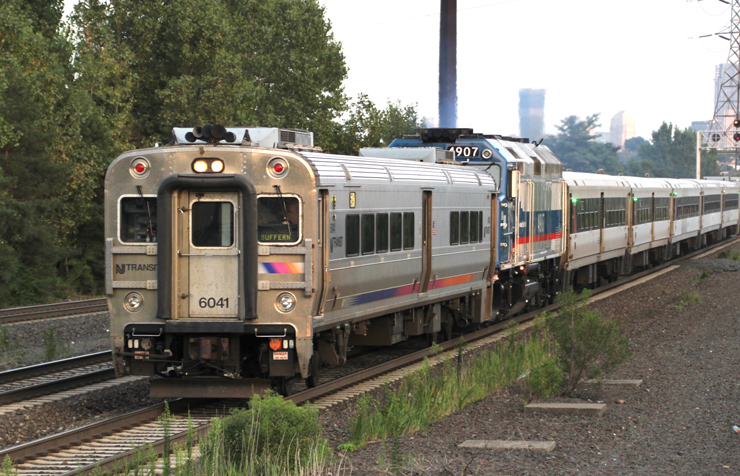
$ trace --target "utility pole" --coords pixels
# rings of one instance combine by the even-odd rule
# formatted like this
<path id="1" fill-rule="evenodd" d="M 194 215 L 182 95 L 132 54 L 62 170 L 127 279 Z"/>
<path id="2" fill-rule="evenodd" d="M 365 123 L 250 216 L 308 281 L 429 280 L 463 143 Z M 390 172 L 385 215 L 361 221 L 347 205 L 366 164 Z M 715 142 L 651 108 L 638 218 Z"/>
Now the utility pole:
<path id="1" fill-rule="evenodd" d="M 734 155 L 735 161 L 735 169 L 737 173 L 740 138 L 740 0 L 718 0 L 723 3 L 730 4 L 732 10 L 731 21 L 726 31 L 713 34 L 731 42 L 727 61 L 723 68 L 718 69 L 715 107 L 712 121 L 708 130 L 697 133 L 697 178 L 700 178 L 700 152 L 702 148 L 707 151 L 714 149 L 721 153 Z"/>

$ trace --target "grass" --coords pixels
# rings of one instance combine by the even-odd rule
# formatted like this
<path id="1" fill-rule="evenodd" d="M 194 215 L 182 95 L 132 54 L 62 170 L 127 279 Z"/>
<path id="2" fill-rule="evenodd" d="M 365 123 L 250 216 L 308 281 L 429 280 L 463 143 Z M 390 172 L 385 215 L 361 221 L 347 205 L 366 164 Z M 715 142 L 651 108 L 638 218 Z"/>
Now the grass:
<path id="1" fill-rule="evenodd" d="M 7 326 L 0 326 L 0 365 L 11 365 L 23 358 L 25 352 L 21 350 L 18 341 L 10 337 Z"/>
<path id="2" fill-rule="evenodd" d="M 681 310 L 691 305 L 699 304 L 702 300 L 702 296 L 697 292 L 691 291 L 683 294 L 681 296 L 678 303 L 673 307 L 677 310 Z"/>
<path id="3" fill-rule="evenodd" d="M 44 330 L 42 338 L 43 348 L 43 356 L 45 360 L 53 360 L 71 354 L 72 350 L 72 345 L 68 342 L 62 342 L 57 335 L 56 328 L 49 328 Z"/>
<path id="4" fill-rule="evenodd" d="M 740 261 L 740 252 L 729 249 L 725 249 L 718 253 L 717 258 L 720 259 L 727 259 L 735 261 Z"/>
<path id="5" fill-rule="evenodd" d="M 213 419 L 208 434 L 200 440 L 200 458 L 196 458 L 196 434 L 194 425 L 188 416 L 188 435 L 184 445 L 171 444 L 173 417 L 166 406 L 164 413 L 158 419 L 164 433 L 165 455 L 174 455 L 174 464 L 170 464 L 170 457 L 164 457 L 162 472 L 155 472 L 159 457 L 151 444 L 139 446 L 130 459 L 110 472 L 97 468 L 91 474 L 98 476 L 126 475 L 133 476 L 147 476 L 157 474 L 164 476 L 317 476 L 321 475 L 348 476 L 352 473 L 343 459 L 337 461 L 329 450 L 327 441 L 320 436 L 321 430 L 318 421 L 318 411 L 310 407 L 299 407 L 277 395 L 269 395 L 262 398 L 256 397 L 251 400 L 249 410 L 241 409 L 226 417 Z M 10 476 L 18 474 L 7 456 L 0 467 L 0 476 Z M 276 432 L 276 419 L 287 415 L 287 424 Z M 297 423 L 300 428 L 298 434 L 290 428 Z M 248 424 L 243 427 L 245 413 L 249 418 Z"/>
<path id="6" fill-rule="evenodd" d="M 548 337 L 537 338 L 542 324 L 539 320 L 531 335 L 524 339 L 517 339 L 518 330 L 510 327 L 507 341 L 495 349 L 476 355 L 468 365 L 463 365 L 462 356 L 465 346 L 461 342 L 457 348 L 457 355 L 453 358 L 450 353 L 444 360 L 438 356 L 432 357 L 441 364 L 433 367 L 429 359 L 425 359 L 421 369 L 405 376 L 395 390 L 388 384 L 384 385 L 379 400 L 368 393 L 359 396 L 357 404 L 357 416 L 351 423 L 351 442 L 359 447 L 369 441 L 390 438 L 426 430 L 430 425 L 455 411 L 480 400 L 505 387 L 550 358 L 550 341 Z"/>

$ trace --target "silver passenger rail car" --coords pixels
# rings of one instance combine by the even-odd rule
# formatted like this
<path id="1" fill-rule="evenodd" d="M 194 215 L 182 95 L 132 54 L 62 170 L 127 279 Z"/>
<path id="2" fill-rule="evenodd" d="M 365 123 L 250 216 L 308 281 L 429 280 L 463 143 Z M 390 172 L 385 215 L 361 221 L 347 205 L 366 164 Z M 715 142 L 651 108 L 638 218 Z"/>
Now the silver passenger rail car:
<path id="1" fill-rule="evenodd" d="M 312 134 L 305 131 L 207 126 L 192 131 L 175 128 L 171 145 L 123 153 L 110 165 L 106 178 L 106 287 L 111 318 L 111 341 L 117 375 L 153 375 L 151 395 L 173 397 L 242 397 L 271 386 L 286 394 L 295 380 L 303 377 L 309 386 L 317 385 L 321 365 L 341 366 L 351 345 L 389 345 L 415 335 L 450 335 L 452 326 L 483 322 L 491 318 L 491 279 L 497 256 L 491 229 L 497 191 L 495 181 L 484 171 L 437 164 L 326 155 L 313 146 Z"/>

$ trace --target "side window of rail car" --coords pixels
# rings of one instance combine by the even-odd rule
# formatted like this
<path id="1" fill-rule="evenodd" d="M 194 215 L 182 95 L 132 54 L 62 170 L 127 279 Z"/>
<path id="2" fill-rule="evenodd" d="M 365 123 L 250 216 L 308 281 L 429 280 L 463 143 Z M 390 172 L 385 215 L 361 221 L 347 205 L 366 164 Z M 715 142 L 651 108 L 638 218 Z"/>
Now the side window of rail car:
<path id="1" fill-rule="evenodd" d="M 157 201 L 156 197 L 125 197 L 120 200 L 120 241 L 127 243 L 148 243 L 157 241 Z"/>
<path id="2" fill-rule="evenodd" d="M 300 205 L 298 197 L 286 196 L 276 196 L 262 196 L 258 197 L 258 223 L 257 227 L 258 235 L 258 242 L 262 243 L 287 244 L 297 243 L 300 238 Z"/>
<path id="3" fill-rule="evenodd" d="M 724 204 L 724 209 L 725 211 L 738 209 L 738 205 L 740 204 L 740 196 L 736 193 L 730 193 L 723 196 Z"/>
<path id="4" fill-rule="evenodd" d="M 459 212 L 450 212 L 450 245 L 455 245 L 459 244 L 459 231 L 460 227 Z"/>
<path id="5" fill-rule="evenodd" d="M 482 212 L 472 211 L 470 213 L 470 243 L 476 243 L 479 241 L 478 224 L 478 215 Z"/>
<path id="6" fill-rule="evenodd" d="M 469 212 L 460 212 L 460 244 L 467 244 L 469 241 Z"/>
<path id="7" fill-rule="evenodd" d="M 639 198 L 635 203 L 634 210 L 635 208 L 635 224 L 641 224 L 648 223 L 653 221 L 653 197 L 647 197 L 645 198 Z"/>
<path id="8" fill-rule="evenodd" d="M 361 243 L 362 253 L 363 255 L 375 253 L 375 214 L 363 214 L 361 226 L 362 226 Z"/>
<path id="9" fill-rule="evenodd" d="M 197 247 L 229 247 L 233 245 L 234 241 L 234 208 L 232 202 L 208 201 L 200 201 L 192 203 L 191 220 L 192 244 Z"/>
<path id="10" fill-rule="evenodd" d="M 703 213 L 705 214 L 716 213 L 721 211 L 721 195 L 709 195 L 704 197 L 704 208 Z"/>
<path id="11" fill-rule="evenodd" d="M 403 230 L 402 213 L 391 213 L 390 218 L 390 231 L 391 251 L 400 251 L 402 248 L 402 238 Z"/>
<path id="12" fill-rule="evenodd" d="M 346 256 L 355 256 L 359 255 L 360 243 L 360 218 L 359 214 L 346 215 L 345 226 L 346 248 Z"/>
<path id="13" fill-rule="evenodd" d="M 664 221 L 669 219 L 669 214 L 668 210 L 670 205 L 670 198 L 654 198 L 654 221 Z"/>
<path id="14" fill-rule="evenodd" d="M 700 197 L 696 196 L 694 197 L 681 197 L 676 200 L 676 209 L 675 211 L 676 219 L 682 219 L 697 216 L 699 215 L 699 209 Z"/>
<path id="15" fill-rule="evenodd" d="M 414 212 L 405 212 L 403 215 L 403 246 L 404 250 L 414 249 L 415 241 L 415 233 Z"/>
<path id="16" fill-rule="evenodd" d="M 576 221 L 576 232 L 581 232 L 600 228 L 600 198 L 595 198 L 593 199 L 583 199 L 579 200 L 575 203 Z"/>
<path id="17" fill-rule="evenodd" d="M 605 227 L 609 227 L 622 226 L 626 225 L 626 206 L 627 202 L 626 198 L 616 197 L 618 198 L 605 198 Z"/>
<path id="18" fill-rule="evenodd" d="M 389 217 L 387 213 L 380 213 L 376 215 L 376 253 L 383 253 L 388 251 L 389 247 L 389 242 L 388 244 L 389 236 Z"/>

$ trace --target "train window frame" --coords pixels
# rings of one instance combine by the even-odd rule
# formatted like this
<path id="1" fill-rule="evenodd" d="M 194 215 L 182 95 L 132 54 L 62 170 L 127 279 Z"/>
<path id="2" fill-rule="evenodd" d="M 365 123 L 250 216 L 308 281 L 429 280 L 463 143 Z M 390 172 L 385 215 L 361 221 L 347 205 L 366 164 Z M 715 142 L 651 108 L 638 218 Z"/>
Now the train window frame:
<path id="1" fill-rule="evenodd" d="M 469 211 L 460 211 L 460 245 L 470 244 L 470 215 Z"/>
<path id="2" fill-rule="evenodd" d="M 256 196 L 257 202 L 257 219 L 258 223 L 257 228 L 257 240 L 259 245 L 276 246 L 295 246 L 303 240 L 302 228 L 303 230 L 303 216 L 304 204 L 299 195 L 295 194 L 259 194 Z M 260 217 L 260 199 L 267 198 L 278 199 L 282 197 L 284 199 L 296 199 L 298 206 L 298 222 L 296 226 L 297 232 L 297 236 L 295 240 L 289 242 L 281 241 L 261 241 L 259 227 L 264 225 L 259 225 Z"/>
<path id="3" fill-rule="evenodd" d="M 575 233 L 590 231 L 600 229 L 602 225 L 601 208 L 601 198 L 585 198 L 576 200 L 578 201 L 574 204 L 576 225 Z"/>
<path id="4" fill-rule="evenodd" d="M 142 195 L 138 194 L 124 194 L 119 196 L 117 206 L 117 228 L 116 232 L 119 243 L 125 246 L 134 246 L 151 245 L 157 243 L 157 235 L 156 231 L 153 234 L 153 241 L 126 241 L 124 240 L 121 232 L 123 223 L 123 199 L 137 199 L 141 200 Z M 151 202 L 152 200 L 155 205 L 157 204 L 157 194 L 143 194 L 143 198 Z M 152 217 L 153 221 L 153 225 L 156 230 L 157 210 L 155 206 L 155 211 Z"/>
<path id="5" fill-rule="evenodd" d="M 479 242 L 482 243 L 484 242 L 483 229 L 483 211 L 479 211 L 478 214 L 479 218 L 478 223 L 478 228 Z"/>
<path id="6" fill-rule="evenodd" d="M 376 249 L 376 253 L 387 253 L 389 250 L 389 237 L 390 239 L 389 228 L 390 222 L 388 213 L 377 213 L 375 220 L 376 228 L 375 235 Z M 385 225 L 381 225 L 381 219 L 384 219 Z M 384 232 L 385 240 L 381 236 L 381 232 Z M 380 246 L 384 244 L 384 248 Z"/>
<path id="7" fill-rule="evenodd" d="M 716 193 L 718 194 L 704 195 L 704 199 L 702 202 L 702 214 L 705 215 L 719 213 L 722 211 L 722 197 L 721 193 Z"/>
<path id="8" fill-rule="evenodd" d="M 415 247 L 415 216 L 414 212 L 403 212 L 403 250 L 413 250 Z"/>
<path id="9" fill-rule="evenodd" d="M 469 232 L 470 239 L 470 243 L 477 243 L 480 241 L 479 239 L 478 220 L 477 216 L 482 212 L 479 211 L 470 211 Z"/>
<path id="10" fill-rule="evenodd" d="M 189 243 L 192 248 L 200 250 L 206 249 L 219 250 L 226 250 L 234 248 L 237 242 L 237 237 L 236 230 L 237 222 L 236 213 L 239 207 L 231 200 L 220 198 L 214 198 L 212 199 L 200 199 L 192 202 L 190 208 L 191 208 L 189 216 L 190 225 L 189 236 Z M 231 209 L 229 214 L 231 219 L 230 224 L 230 236 L 231 240 L 229 245 L 204 245 L 196 244 L 195 237 L 195 231 L 196 205 L 213 204 L 216 203 L 226 203 L 230 205 Z"/>
<path id="11" fill-rule="evenodd" d="M 390 228 L 390 251 L 393 252 L 401 251 L 403 248 L 403 213 L 399 212 L 392 212 L 390 216 L 389 224 Z"/>
<path id="12" fill-rule="evenodd" d="M 347 257 L 359 256 L 361 247 L 360 243 L 361 239 L 361 231 L 360 227 L 361 221 L 359 212 L 356 214 L 347 214 L 345 217 L 345 253 Z M 350 229 L 350 219 L 357 221 L 354 231 Z M 355 251 L 355 241 L 356 243 L 356 251 L 350 252 L 351 249 Z M 350 239 L 354 238 L 354 242 Z M 356 233 L 350 233 L 353 231 Z"/>
<path id="13" fill-rule="evenodd" d="M 459 228 L 460 226 L 459 211 L 450 211 L 450 245 L 452 246 L 459 245 Z"/>
<path id="14" fill-rule="evenodd" d="M 723 195 L 723 202 L 722 200 L 723 207 L 723 211 L 727 211 L 740 209 L 740 194 L 736 193 L 727 193 Z"/>
<path id="15" fill-rule="evenodd" d="M 362 213 L 360 221 L 360 250 L 362 255 L 369 255 L 375 253 L 375 213 Z"/>

